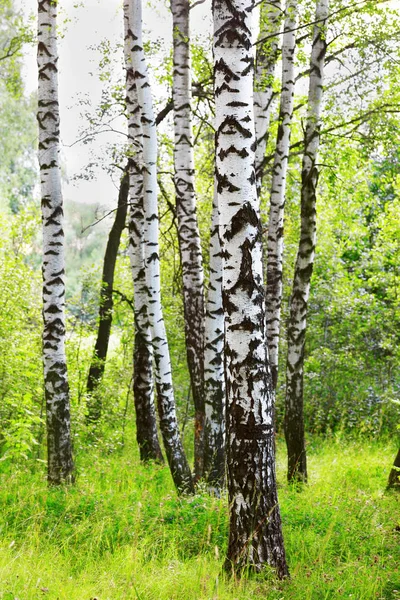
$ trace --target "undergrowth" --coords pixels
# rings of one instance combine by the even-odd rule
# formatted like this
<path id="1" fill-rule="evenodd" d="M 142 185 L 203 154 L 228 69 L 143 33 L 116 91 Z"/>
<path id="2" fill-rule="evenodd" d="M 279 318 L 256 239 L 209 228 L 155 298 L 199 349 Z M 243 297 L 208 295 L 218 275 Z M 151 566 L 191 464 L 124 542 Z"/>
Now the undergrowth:
<path id="1" fill-rule="evenodd" d="M 396 448 L 388 442 L 333 441 L 312 440 L 308 446 L 310 483 L 302 489 L 288 486 L 285 480 L 284 445 L 278 443 L 278 464 L 279 494 L 291 579 L 284 582 L 277 582 L 270 571 L 238 581 L 226 578 L 222 572 L 228 529 L 227 501 L 199 493 L 193 497 L 177 498 L 167 467 L 140 464 L 133 440 L 128 439 L 124 448 L 118 453 L 103 455 L 97 449 L 78 457 L 76 486 L 63 489 L 48 489 L 41 464 L 35 469 L 8 470 L 4 465 L 0 481 L 0 600 L 95 600 L 225 600 L 276 599 L 321 600 L 334 598 L 375 599 L 383 600 L 400 598 L 400 493 L 385 491 L 387 476 Z"/>

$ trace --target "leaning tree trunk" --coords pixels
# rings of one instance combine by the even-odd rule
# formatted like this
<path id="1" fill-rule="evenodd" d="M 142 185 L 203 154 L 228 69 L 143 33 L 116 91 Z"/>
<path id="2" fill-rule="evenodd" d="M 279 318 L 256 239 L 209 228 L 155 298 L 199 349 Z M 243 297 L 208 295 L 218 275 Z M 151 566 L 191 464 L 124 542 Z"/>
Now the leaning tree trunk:
<path id="1" fill-rule="evenodd" d="M 37 118 L 39 126 L 39 160 L 41 184 L 43 239 L 43 353 L 47 430 L 48 480 L 49 484 L 58 484 L 73 481 L 73 464 L 70 425 L 70 407 L 65 348 L 65 275 L 63 215 L 63 205 L 59 157 L 60 151 L 60 126 L 58 96 L 58 64 L 56 22 L 57 14 L 57 3 L 53 0 L 39 0 L 38 5 L 38 107 Z"/>
<path id="2" fill-rule="evenodd" d="M 267 258 L 267 284 L 266 288 L 267 308 L 267 336 L 273 388 L 276 389 L 278 374 L 278 363 L 282 293 L 283 251 L 283 240 L 284 212 L 286 188 L 286 178 L 288 163 L 294 98 L 295 80 L 294 58 L 296 45 L 295 31 L 297 18 L 297 0 L 288 0 L 286 10 L 282 48 L 282 80 L 279 113 L 279 120 L 272 175 L 268 227 Z"/>
<path id="3" fill-rule="evenodd" d="M 204 453 L 204 477 L 211 488 L 218 494 L 224 485 L 225 477 L 225 392 L 224 369 L 224 316 L 222 302 L 222 259 L 219 235 L 219 221 L 216 188 L 215 189 L 212 216 L 209 267 L 210 272 L 205 324 L 204 394 L 205 402 Z"/>
<path id="4" fill-rule="evenodd" d="M 252 0 L 213 0 L 216 118 L 216 173 L 223 262 L 223 301 L 225 321 L 225 367 L 227 410 L 227 467 L 230 516 L 230 529 L 226 568 L 239 574 L 246 568 L 260 570 L 267 564 L 275 568 L 279 577 L 288 576 L 277 495 L 275 469 L 273 396 L 271 388 L 265 329 L 265 298 L 262 273 L 262 248 L 260 215 L 255 173 L 255 139 L 253 109 L 253 63 L 251 21 L 253 4 Z"/>
<path id="5" fill-rule="evenodd" d="M 103 263 L 102 284 L 100 295 L 98 331 L 87 382 L 88 403 L 87 423 L 97 422 L 101 416 L 102 406 L 100 397 L 96 393 L 104 373 L 112 323 L 113 309 L 113 287 L 115 268 L 121 237 L 126 221 L 129 186 L 128 174 L 124 173 L 121 181 L 115 218 L 109 234 Z"/>
<path id="6" fill-rule="evenodd" d="M 173 87 L 172 92 L 174 111 L 174 134 L 175 142 L 174 151 L 176 206 L 178 237 L 181 259 L 183 283 L 183 297 L 187 358 L 195 411 L 194 436 L 194 480 L 199 480 L 203 474 L 204 436 L 204 414 L 205 410 L 204 397 L 204 298 L 202 257 L 196 209 L 193 144 L 191 101 L 191 79 L 189 35 L 189 0 L 171 0 L 171 7 L 173 18 Z"/>
<path id="7" fill-rule="evenodd" d="M 159 224 L 157 198 L 157 139 L 151 92 L 142 40 L 142 11 L 141 0 L 126 0 L 129 27 L 128 34 L 131 41 L 131 54 L 140 110 L 143 133 L 143 187 L 145 218 L 145 265 L 148 296 L 147 305 L 152 334 L 156 375 L 157 402 L 164 445 L 173 480 L 178 491 L 192 493 L 194 488 L 191 472 L 181 441 L 178 425 L 172 380 L 170 356 L 163 315 L 161 301 L 159 244 L 158 240 Z"/>
<path id="8" fill-rule="evenodd" d="M 274 94 L 273 89 L 274 77 L 276 65 L 279 54 L 279 36 L 282 18 L 281 0 L 272 0 L 268 2 L 262 2 L 260 10 L 260 31 L 256 54 L 254 104 L 255 132 L 257 145 L 256 152 L 256 171 L 258 195 L 261 191 L 264 170 L 264 158 L 269 135 L 269 130 L 272 102 Z"/>
<path id="9" fill-rule="evenodd" d="M 390 489 L 390 488 L 394 488 L 400 490 L 400 449 L 399 449 L 389 476 L 387 487 Z"/>
<path id="10" fill-rule="evenodd" d="M 124 8 L 125 54 L 126 78 L 126 102 L 128 118 L 128 136 L 129 146 L 128 150 L 129 196 L 130 211 L 129 216 L 129 248 L 134 290 L 134 317 L 135 327 L 133 388 L 136 420 L 136 436 L 142 461 L 154 460 L 163 461 L 157 430 L 157 425 L 154 401 L 153 368 L 153 356 L 150 326 L 147 307 L 148 297 L 146 282 L 144 256 L 144 236 L 145 224 L 143 190 L 143 133 L 141 123 L 141 114 L 138 100 L 131 53 L 131 40 L 129 34 L 129 6 L 125 1 Z"/>
<path id="11" fill-rule="evenodd" d="M 299 247 L 296 261 L 292 293 L 291 294 L 287 336 L 288 350 L 286 372 L 285 433 L 288 455 L 288 481 L 305 481 L 307 477 L 307 470 L 304 428 L 303 399 L 303 382 L 304 354 L 307 318 L 307 308 L 315 253 L 316 233 L 316 192 L 318 177 L 317 157 L 320 138 L 320 118 L 322 106 L 324 63 L 327 44 L 326 39 L 326 24 L 329 8 L 329 0 L 318 0 L 317 3 L 310 66 L 310 78 L 308 100 L 308 112 L 305 132 L 304 153 L 302 167 L 301 210 L 301 226 Z"/>

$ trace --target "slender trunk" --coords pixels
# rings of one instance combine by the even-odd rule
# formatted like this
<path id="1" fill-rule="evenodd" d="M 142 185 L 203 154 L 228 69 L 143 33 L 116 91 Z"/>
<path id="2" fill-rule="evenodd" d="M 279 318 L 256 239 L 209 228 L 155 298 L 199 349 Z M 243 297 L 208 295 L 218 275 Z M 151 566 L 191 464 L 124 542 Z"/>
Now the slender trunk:
<path id="1" fill-rule="evenodd" d="M 48 484 L 58 484 L 73 481 L 73 464 L 70 425 L 70 406 L 65 349 L 65 274 L 63 216 L 63 205 L 59 159 L 60 149 L 60 126 L 58 96 L 58 64 L 56 22 L 57 14 L 57 3 L 53 0 L 38 0 L 38 107 L 37 118 L 39 126 L 39 149 L 38 153 L 41 181 L 43 248 L 43 353 L 47 430 L 48 474 Z"/>
<path id="2" fill-rule="evenodd" d="M 291 126 L 293 110 L 295 82 L 294 58 L 296 45 L 295 32 L 297 17 L 297 0 L 287 0 L 282 49 L 282 81 L 279 112 L 279 121 L 272 175 L 268 229 L 267 258 L 267 286 L 266 290 L 267 304 L 267 333 L 273 388 L 276 389 L 278 373 L 278 359 L 282 294 L 283 245 L 284 212 L 286 188 L 286 178 L 290 144 Z"/>
<path id="3" fill-rule="evenodd" d="M 195 411 L 194 466 L 194 475 L 197 482 L 203 475 L 204 433 L 205 406 L 204 401 L 204 301 L 202 255 L 196 209 L 192 123 L 191 100 L 191 80 L 189 35 L 189 0 L 171 0 L 171 7 L 173 18 L 173 84 L 174 130 L 175 144 L 174 151 L 176 206 L 178 230 L 178 237 L 181 259 L 183 283 L 183 296 L 187 358 Z"/>
<path id="4" fill-rule="evenodd" d="M 273 87 L 275 70 L 279 52 L 279 36 L 282 18 L 281 0 L 272 0 L 268 2 L 262 2 L 260 10 L 260 29 L 259 40 L 268 38 L 265 42 L 259 43 L 257 47 L 255 71 L 254 100 L 255 133 L 257 142 L 256 153 L 256 170 L 258 195 L 260 195 L 264 171 L 264 159 L 269 133 L 269 127 L 273 96 Z"/>
<path id="5" fill-rule="evenodd" d="M 149 320 L 151 326 L 156 374 L 156 389 L 161 431 L 169 465 L 176 488 L 180 492 L 193 493 L 194 487 L 191 472 L 184 451 L 179 432 L 172 380 L 170 355 L 163 316 L 161 301 L 159 246 L 158 238 L 159 228 L 157 197 L 157 139 L 151 92 L 142 40 L 142 13 L 141 0 L 126 0 L 125 4 L 129 23 L 128 35 L 131 41 L 131 53 L 140 110 L 143 133 L 143 186 L 145 221 L 145 266 L 148 297 L 147 303 Z"/>
<path id="6" fill-rule="evenodd" d="M 283 542 L 280 513 L 277 496 L 275 470 L 273 396 L 271 389 L 265 327 L 265 298 L 262 273 L 261 223 L 255 173 L 255 137 L 253 111 L 253 64 L 251 23 L 253 0 L 213 0 L 216 116 L 216 173 L 223 262 L 223 302 L 225 321 L 225 371 L 227 406 L 227 466 L 230 519 L 229 545 L 225 567 L 240 574 L 245 568 L 260 570 L 267 564 L 276 569 L 278 577 L 285 577 L 288 573 Z"/>
<path id="7" fill-rule="evenodd" d="M 208 483 L 217 493 L 222 489 L 225 479 L 225 393 L 224 370 L 224 316 L 222 302 L 222 259 L 219 236 L 217 195 L 215 186 L 214 202 L 213 203 L 209 267 L 210 273 L 205 324 L 205 351 L 204 374 L 205 419 L 204 454 L 204 474 Z"/>
<path id="8" fill-rule="evenodd" d="M 308 100 L 308 111 L 306 125 L 302 171 L 301 208 L 301 226 L 299 247 L 295 267 L 293 286 L 290 302 L 290 311 L 288 325 L 288 351 L 286 371 L 285 434 L 288 453 L 288 481 L 307 481 L 307 470 L 304 428 L 303 399 L 303 380 L 304 354 L 307 318 L 307 308 L 315 253 L 316 233 L 316 192 L 318 177 L 317 159 L 320 137 L 320 118 L 322 105 L 324 62 L 327 44 L 326 39 L 326 22 L 329 10 L 329 0 L 317 0 L 315 24 L 310 65 L 310 78 Z"/>
<path id="9" fill-rule="evenodd" d="M 103 263 L 102 284 L 100 295 L 99 314 L 99 321 L 96 341 L 87 381 L 88 406 L 87 422 L 92 423 L 98 421 L 101 415 L 102 408 L 101 399 L 96 393 L 104 373 L 112 323 L 113 309 L 113 287 L 115 268 L 122 232 L 126 223 L 129 182 L 128 174 L 125 173 L 121 181 L 115 218 L 109 234 Z"/>
<path id="10" fill-rule="evenodd" d="M 134 315 L 135 327 L 133 388 L 136 419 L 136 434 L 141 460 L 146 461 L 150 460 L 163 461 L 157 430 L 157 424 L 154 400 L 153 367 L 153 356 L 150 325 L 147 308 L 148 295 L 146 284 L 144 257 L 144 236 L 145 224 L 143 190 L 143 133 L 141 123 L 141 114 L 138 99 L 131 54 L 131 46 L 129 34 L 129 17 L 127 3 L 124 7 L 126 86 L 126 101 L 128 120 L 129 160 L 128 164 L 129 182 L 129 247 L 134 290 Z"/>
<path id="11" fill-rule="evenodd" d="M 400 448 L 399 450 L 393 464 L 393 466 L 389 476 L 387 487 L 388 489 L 393 488 L 400 490 Z"/>

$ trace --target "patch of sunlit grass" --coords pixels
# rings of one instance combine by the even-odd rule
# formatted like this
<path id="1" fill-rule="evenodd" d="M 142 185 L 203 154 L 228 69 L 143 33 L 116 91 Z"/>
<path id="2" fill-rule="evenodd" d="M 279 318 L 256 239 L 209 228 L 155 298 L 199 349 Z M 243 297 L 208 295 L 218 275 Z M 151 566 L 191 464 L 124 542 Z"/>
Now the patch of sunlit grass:
<path id="1" fill-rule="evenodd" d="M 56 599 L 81 600 L 126 600 L 249 600 L 255 598 L 313 600 L 340 598 L 363 600 L 400 598 L 400 534 L 396 529 L 399 525 L 400 494 L 385 492 L 386 479 L 395 450 L 394 446 L 380 442 L 339 440 L 324 441 L 315 439 L 309 445 L 309 484 L 300 489 L 285 483 L 284 446 L 278 443 L 278 463 L 279 493 L 286 546 L 292 578 L 285 582 L 277 582 L 268 570 L 263 574 L 236 581 L 225 578 L 221 570 L 227 541 L 228 523 L 226 498 L 211 498 L 205 493 L 179 498 L 175 494 L 167 467 L 140 464 L 132 441 L 118 454 L 103 456 L 94 450 L 79 457 L 76 486 L 63 489 L 48 489 L 42 472 L 21 471 L 1 474 L 0 503 L 0 600 Z"/>

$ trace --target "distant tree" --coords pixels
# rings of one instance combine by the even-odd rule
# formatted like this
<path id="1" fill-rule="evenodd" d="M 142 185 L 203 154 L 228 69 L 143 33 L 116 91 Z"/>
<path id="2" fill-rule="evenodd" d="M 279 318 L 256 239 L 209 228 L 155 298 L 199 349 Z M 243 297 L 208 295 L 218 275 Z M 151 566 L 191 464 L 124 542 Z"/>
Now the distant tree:
<path id="1" fill-rule="evenodd" d="M 225 319 L 225 371 L 227 406 L 227 470 L 230 516 L 230 528 L 228 549 L 225 567 L 239 574 L 247 568 L 259 571 L 266 565 L 273 567 L 281 579 L 288 575 L 282 533 L 275 474 L 274 410 L 268 359 L 265 325 L 265 296 L 263 282 L 261 226 L 255 171 L 255 136 L 253 110 L 253 56 L 251 22 L 253 1 L 213 0 L 216 119 L 216 174 L 223 263 L 223 303 Z"/>
<path id="2" fill-rule="evenodd" d="M 126 102 L 128 121 L 128 140 L 129 214 L 129 249 L 134 290 L 134 322 L 135 326 L 133 387 L 136 422 L 136 436 L 142 461 L 154 460 L 162 462 L 163 458 L 158 437 L 154 397 L 153 354 L 150 323 L 148 313 L 148 292 L 146 282 L 146 276 L 144 246 L 145 222 L 143 186 L 143 130 L 141 122 L 141 114 L 133 66 L 131 39 L 129 31 L 129 4 L 124 2 L 124 32 L 125 36 L 124 47 L 126 75 Z"/>
<path id="3" fill-rule="evenodd" d="M 172 91 L 174 119 L 174 153 L 176 208 L 178 239 L 181 258 L 183 286 L 183 300 L 187 357 L 192 392 L 195 410 L 194 436 L 194 480 L 200 479 L 203 474 L 204 448 L 204 308 L 204 280 L 202 262 L 202 255 L 196 209 L 194 153 L 193 148 L 191 74 L 190 47 L 190 27 L 189 23 L 190 7 L 189 0 L 171 0 L 171 8 L 173 19 L 173 84 Z"/>
<path id="4" fill-rule="evenodd" d="M 122 176 L 118 199 L 118 203 L 113 224 L 109 233 L 103 262 L 102 285 L 100 293 L 99 318 L 96 341 L 87 381 L 88 407 L 87 420 L 90 424 L 98 421 L 101 415 L 101 397 L 96 393 L 104 372 L 108 349 L 112 323 L 113 307 L 113 286 L 116 262 L 122 233 L 126 223 L 129 184 L 127 172 Z"/>
<path id="5" fill-rule="evenodd" d="M 274 92 L 274 77 L 279 54 L 281 25 L 282 21 L 282 0 L 273 0 L 268 2 L 262 2 L 260 9 L 260 32 L 256 55 L 254 94 L 254 109 L 256 140 L 257 144 L 256 153 L 256 172 L 258 193 L 260 193 L 264 174 L 264 158 L 270 131 L 270 118 L 272 113 Z"/>
<path id="6" fill-rule="evenodd" d="M 205 331 L 204 393 L 205 405 L 204 465 L 204 477 L 211 487 L 217 492 L 221 490 L 225 481 L 225 421 L 226 417 L 225 410 L 224 350 L 224 315 L 222 303 L 222 258 L 219 234 L 219 222 L 217 190 L 215 186 L 212 214 L 212 222 L 210 242 L 209 271 L 209 282 L 206 308 Z"/>
<path id="7" fill-rule="evenodd" d="M 310 77 L 308 99 L 308 108 L 304 144 L 304 152 L 302 166 L 301 214 L 300 240 L 296 261 L 293 285 L 290 302 L 287 336 L 288 349 L 286 371 L 285 428 L 285 435 L 288 453 L 288 481 L 307 481 L 307 470 L 304 427 L 303 392 L 304 354 L 307 318 L 307 310 L 311 278 L 314 262 L 316 238 L 316 193 L 318 178 L 317 158 L 319 146 L 323 88 L 324 64 L 327 45 L 327 21 L 329 10 L 329 0 L 317 0 L 316 7 L 314 32 L 310 63 Z"/>
<path id="8" fill-rule="evenodd" d="M 39 0 L 38 5 L 38 109 L 37 116 L 39 127 L 39 159 L 41 186 L 43 235 L 43 317 L 44 321 L 43 342 L 43 353 L 47 427 L 48 479 L 50 484 L 59 484 L 73 481 L 73 466 L 70 426 L 70 406 L 65 349 L 65 287 L 63 207 L 59 158 L 60 150 L 60 126 L 58 96 L 58 64 L 56 22 L 57 14 L 57 2 L 53 0 Z"/>
<path id="9" fill-rule="evenodd" d="M 142 39 L 142 11 L 141 0 L 127 0 L 128 21 L 129 25 L 128 34 L 130 38 L 132 62 L 137 89 L 138 101 L 141 113 L 141 122 L 143 130 L 143 185 L 145 220 L 144 250 L 146 281 L 148 296 L 148 312 L 151 329 L 154 354 L 158 411 L 165 450 L 173 479 L 178 492 L 193 493 L 194 487 L 191 471 L 183 447 L 178 426 L 172 378 L 170 355 L 161 302 L 158 207 L 157 200 L 158 185 L 157 180 L 157 146 L 156 125 L 153 110 L 152 97 Z"/>
<path id="10" fill-rule="evenodd" d="M 287 0 L 286 6 L 282 48 L 282 74 L 277 136 L 271 182 L 270 200 L 268 224 L 267 258 L 266 312 L 268 345 L 273 387 L 275 390 L 277 383 L 282 294 L 284 213 L 286 190 L 286 181 L 289 155 L 295 86 L 295 69 L 296 29 L 298 5 L 298 0 Z"/>
<path id="11" fill-rule="evenodd" d="M 394 488 L 400 490 L 400 448 L 399 450 L 394 461 L 392 469 L 389 476 L 388 484 L 387 488 Z"/>

